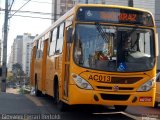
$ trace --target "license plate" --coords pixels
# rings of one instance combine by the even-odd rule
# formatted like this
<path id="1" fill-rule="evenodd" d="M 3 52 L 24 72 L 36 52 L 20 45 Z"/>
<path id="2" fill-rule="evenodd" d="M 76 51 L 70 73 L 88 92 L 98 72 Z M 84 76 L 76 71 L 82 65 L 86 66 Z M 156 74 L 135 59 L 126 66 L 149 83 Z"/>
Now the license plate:
<path id="1" fill-rule="evenodd" d="M 151 102 L 152 101 L 152 97 L 140 97 L 139 100 L 139 102 Z"/>

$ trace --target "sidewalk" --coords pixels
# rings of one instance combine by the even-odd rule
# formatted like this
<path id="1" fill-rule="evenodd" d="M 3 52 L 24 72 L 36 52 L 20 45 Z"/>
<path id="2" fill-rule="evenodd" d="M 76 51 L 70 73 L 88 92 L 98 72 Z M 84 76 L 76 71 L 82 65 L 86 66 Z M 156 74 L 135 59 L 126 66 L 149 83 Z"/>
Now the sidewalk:
<path id="1" fill-rule="evenodd" d="M 14 89 L 12 88 L 7 88 L 6 91 L 6 93 L 19 94 L 19 88 Z"/>

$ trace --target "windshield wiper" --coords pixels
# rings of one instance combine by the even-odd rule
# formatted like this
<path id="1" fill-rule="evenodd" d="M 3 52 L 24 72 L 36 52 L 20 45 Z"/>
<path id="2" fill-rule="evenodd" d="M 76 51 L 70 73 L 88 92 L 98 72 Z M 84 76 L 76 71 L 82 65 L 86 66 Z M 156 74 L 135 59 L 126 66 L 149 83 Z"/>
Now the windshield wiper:
<path id="1" fill-rule="evenodd" d="M 104 40 L 108 43 L 109 37 L 110 36 L 106 33 L 98 22 L 95 22 L 96 27 L 98 31 Z"/>

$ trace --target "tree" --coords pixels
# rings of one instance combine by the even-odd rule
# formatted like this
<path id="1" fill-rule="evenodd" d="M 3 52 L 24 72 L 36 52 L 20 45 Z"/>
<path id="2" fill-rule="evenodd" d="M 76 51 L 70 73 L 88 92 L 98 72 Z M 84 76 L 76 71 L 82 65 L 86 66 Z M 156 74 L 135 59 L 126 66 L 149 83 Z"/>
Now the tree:
<path id="1" fill-rule="evenodd" d="M 8 82 L 9 81 L 12 81 L 13 80 L 13 76 L 11 76 L 7 77 Z"/>
<path id="2" fill-rule="evenodd" d="M 20 84 L 22 81 L 22 77 L 24 77 L 24 74 L 25 76 L 23 69 L 22 71 L 22 67 L 21 64 L 17 63 L 15 64 L 13 64 L 12 67 L 12 71 L 14 78 L 15 82 L 19 81 Z"/>

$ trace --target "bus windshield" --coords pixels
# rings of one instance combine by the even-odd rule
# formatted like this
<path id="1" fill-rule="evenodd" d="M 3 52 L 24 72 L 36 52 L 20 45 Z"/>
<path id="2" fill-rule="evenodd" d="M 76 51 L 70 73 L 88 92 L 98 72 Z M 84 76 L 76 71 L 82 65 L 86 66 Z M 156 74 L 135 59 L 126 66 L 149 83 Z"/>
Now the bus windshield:
<path id="1" fill-rule="evenodd" d="M 77 24 L 76 27 L 74 46 L 74 62 L 80 66 L 92 69 L 107 71 L 131 72 L 145 71 L 153 68 L 155 63 L 155 53 L 154 48 L 153 31 L 150 29 L 145 29 L 134 27 L 122 27 L 112 26 L 102 25 L 98 23 L 94 24 Z"/>

